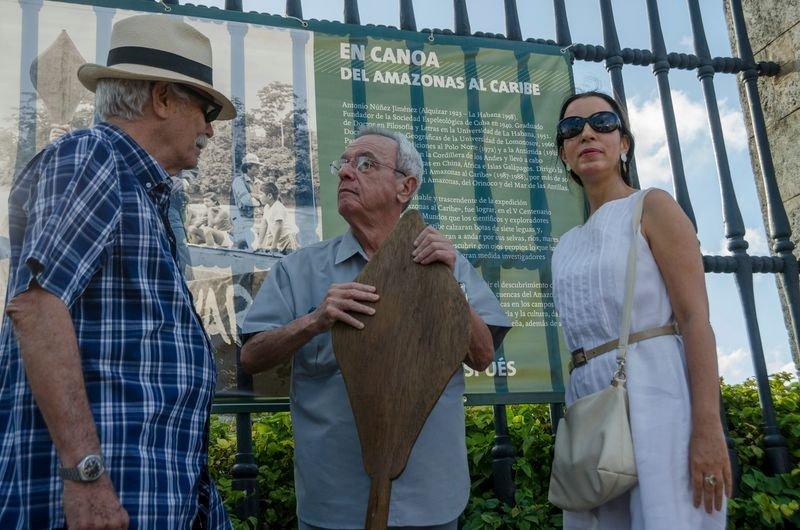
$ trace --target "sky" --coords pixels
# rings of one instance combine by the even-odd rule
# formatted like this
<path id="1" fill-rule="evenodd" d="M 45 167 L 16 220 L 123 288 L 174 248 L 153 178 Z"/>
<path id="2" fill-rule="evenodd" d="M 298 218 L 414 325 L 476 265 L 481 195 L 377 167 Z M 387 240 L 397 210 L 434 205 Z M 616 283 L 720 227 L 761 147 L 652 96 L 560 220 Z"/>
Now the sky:
<path id="1" fill-rule="evenodd" d="M 704 254 L 726 254 L 719 187 L 703 95 L 695 71 L 672 71 L 669 76 L 688 186 L 698 225 L 698 234 Z M 751 255 L 768 255 L 769 247 L 754 182 L 736 76 L 719 73 L 714 80 L 732 178 L 746 228 L 746 238 Z M 625 66 L 623 73 L 632 130 L 636 140 L 636 159 L 642 187 L 655 186 L 671 191 L 671 174 L 660 104 L 655 78 L 650 67 Z M 738 291 L 734 277 L 728 274 L 707 274 L 706 278 L 709 295 L 711 322 L 716 334 L 720 371 L 727 382 L 738 382 L 753 375 L 749 344 Z M 768 371 L 794 370 L 774 275 L 755 275 L 754 282 L 758 320 Z M 613 6 L 621 47 L 651 49 L 644 0 L 614 0 Z M 693 53 L 693 40 L 686 2 L 660 1 L 660 15 L 668 52 Z M 568 0 L 566 4 L 573 43 L 598 44 L 603 43 L 598 2 L 594 0 Z M 523 37 L 556 39 L 552 1 L 519 0 L 517 4 Z M 711 56 L 732 56 L 721 1 L 702 1 L 701 7 Z M 504 2 L 500 0 L 466 0 L 472 30 L 505 34 Z M 453 0 L 414 0 L 417 28 L 453 28 Z M 395 0 L 361 0 L 359 4 L 361 24 L 399 25 L 399 2 Z M 575 61 L 574 76 L 577 91 L 599 89 L 610 93 L 610 80 L 603 64 Z M 342 0 L 303 0 L 303 13 L 306 18 L 343 20 Z M 243 0 L 244 10 L 283 15 L 286 0 Z M 224 0 L 193 0 L 195 4 L 224 7 Z"/>

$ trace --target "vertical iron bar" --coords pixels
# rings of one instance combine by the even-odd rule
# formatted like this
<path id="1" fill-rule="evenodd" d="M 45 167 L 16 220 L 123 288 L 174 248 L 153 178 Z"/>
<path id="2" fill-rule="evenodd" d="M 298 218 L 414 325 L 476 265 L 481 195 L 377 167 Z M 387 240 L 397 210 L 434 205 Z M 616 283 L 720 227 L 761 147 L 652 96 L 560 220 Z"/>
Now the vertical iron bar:
<path id="1" fill-rule="evenodd" d="M 239 175 L 246 150 L 245 91 L 245 50 L 244 41 L 248 28 L 246 24 L 229 22 L 227 28 L 230 36 L 231 84 L 232 101 L 237 109 L 237 115 L 232 124 L 232 180 Z M 246 492 L 246 496 L 235 509 L 242 520 L 258 514 L 257 476 L 258 472 L 252 449 L 252 440 L 251 419 L 249 413 L 237 413 L 236 418 L 237 442 L 237 451 L 232 472 L 232 489 Z M 239 360 L 239 347 L 237 346 L 236 360 L 237 389 L 241 391 L 252 390 L 252 378 L 242 372 Z M 236 204 L 231 191 L 230 204 Z M 241 215 L 234 222 L 243 222 Z M 226 8 L 233 2 L 226 1 Z"/>
<path id="2" fill-rule="evenodd" d="M 554 8 L 556 31 L 556 40 L 558 44 L 563 47 L 570 46 L 572 43 L 568 20 L 565 4 L 564 0 L 554 0 Z"/>
<path id="3" fill-rule="evenodd" d="M 515 452 L 508 431 L 506 405 L 494 405 L 495 444 L 491 451 L 492 457 L 492 467 L 494 491 L 498 499 L 508 505 L 515 505 L 515 485 L 513 467 Z"/>
<path id="4" fill-rule="evenodd" d="M 741 478 L 741 468 L 740 463 L 733 440 L 730 436 L 729 427 L 724 400 L 720 388 L 719 401 L 721 420 L 723 429 L 723 433 L 726 443 L 729 460 L 731 465 L 732 483 L 732 488 L 731 497 L 738 497 Z"/>
<path id="5" fill-rule="evenodd" d="M 400 0 L 400 27 L 402 30 L 417 31 L 417 29 L 413 5 L 413 0 Z"/>
<path id="6" fill-rule="evenodd" d="M 727 247 L 737 262 L 736 279 L 743 307 L 764 422 L 765 444 L 768 465 L 771 472 L 776 473 L 789 472 L 789 458 L 785 439 L 781 435 L 776 421 L 755 307 L 751 261 L 746 251 L 748 245 L 744 238 L 744 226 L 731 178 L 713 80 L 715 73 L 706 38 L 698 0 L 687 0 L 694 39 L 695 54 L 700 62 L 697 74 L 702 86 L 708 115 L 722 197 L 725 235 L 728 241 Z"/>
<path id="7" fill-rule="evenodd" d="M 552 232 L 551 217 L 532 212 L 550 211 L 552 205 L 549 203 L 542 177 L 539 140 L 536 133 L 526 127 L 524 132 L 529 198 L 531 210 L 530 219 L 531 226 L 536 228 L 534 239 L 538 244 L 544 241 L 547 249 L 542 257 L 530 255 L 516 267 L 532 270 L 538 270 L 541 287 L 540 292 L 541 301 L 548 307 L 552 307 L 552 288 L 551 254 L 549 243 Z M 549 325 L 545 327 L 545 341 L 550 370 L 550 381 L 554 391 L 563 392 L 564 388 L 563 369 L 558 331 L 554 326 Z M 517 67 L 517 83 L 531 83 L 530 60 L 531 52 L 515 51 Z M 520 114 L 523 123 L 530 124 L 535 123 L 535 109 L 530 97 L 520 95 Z M 553 310 L 545 310 L 545 319 L 550 322 L 557 318 Z M 504 357 L 498 361 L 506 361 Z"/>
<path id="8" fill-rule="evenodd" d="M 318 223 L 316 201 L 313 178 L 310 134 L 308 120 L 308 96 L 306 70 L 306 47 L 311 37 L 309 32 L 301 30 L 291 30 L 292 48 L 292 117 L 293 149 L 295 158 L 296 222 L 298 229 L 298 242 L 302 247 L 318 242 L 317 227 Z"/>
<path id="9" fill-rule="evenodd" d="M 94 6 L 93 8 L 96 18 L 96 29 L 95 60 L 97 64 L 105 64 L 110 46 L 111 34 L 113 19 L 116 13 L 116 9 Z"/>
<path id="10" fill-rule="evenodd" d="M 740 0 L 730 0 L 731 11 L 739 56 L 747 66 L 742 73 L 742 82 L 746 91 L 765 194 L 769 232 L 774 252 L 780 255 L 784 262 L 781 278 L 789 308 L 790 319 L 794 337 L 795 354 L 794 359 L 796 371 L 800 372 L 800 358 L 797 354 L 800 350 L 800 298 L 800 287 L 798 283 L 798 264 L 793 252 L 795 246 L 791 239 L 791 226 L 781 199 L 770 149 L 758 88 L 758 76 L 745 22 Z"/>
<path id="11" fill-rule="evenodd" d="M 478 230 L 477 246 L 472 254 L 488 253 L 497 250 L 497 220 L 494 199 L 487 168 L 484 124 L 481 114 L 480 93 L 476 90 L 467 90 L 467 111 L 469 132 L 472 149 L 472 163 L 475 185 L 473 190 L 476 214 L 480 204 L 484 211 L 477 224 Z M 461 45 L 464 53 L 464 71 L 466 79 L 476 79 L 480 77 L 478 70 L 477 58 L 481 48 L 471 44 Z M 490 285 L 495 285 L 499 282 L 501 261 L 490 258 L 473 260 L 473 266 L 480 266 L 484 280 Z M 507 376 L 494 375 L 495 392 L 508 393 Z M 502 347 L 496 352 L 496 356 L 502 355 Z"/>
<path id="12" fill-rule="evenodd" d="M 654 57 L 653 71 L 657 81 L 665 126 L 673 179 L 673 187 L 676 199 L 692 223 L 697 233 L 697 225 L 687 188 L 671 93 L 668 76 L 670 67 L 660 21 L 657 0 L 647 0 L 647 7 L 651 38 L 651 44 Z M 724 405 L 720 399 L 721 421 L 723 425 L 725 438 L 734 478 L 734 489 L 738 489 L 738 481 L 741 471 L 733 440 L 729 437 L 727 419 L 724 412 Z"/>
<path id="13" fill-rule="evenodd" d="M 246 497 L 238 503 L 235 509 L 240 520 L 246 520 L 253 516 L 258 517 L 259 507 L 259 496 L 257 480 L 258 472 L 252 445 L 252 425 L 250 413 L 236 413 L 236 422 L 237 451 L 235 457 L 235 462 L 232 468 L 232 490 L 246 492 Z M 239 392 L 253 392 L 253 383 L 252 376 L 245 374 L 241 368 L 240 357 L 241 347 L 236 345 L 236 370 L 237 388 Z"/>
<path id="14" fill-rule="evenodd" d="M 359 82 L 354 80 L 351 83 L 352 103 L 358 105 L 366 105 L 366 87 L 364 82 Z M 359 71 L 366 72 L 365 60 L 353 54 L 351 61 L 351 67 L 353 71 Z M 367 37 L 353 34 L 351 34 L 349 40 L 351 47 L 362 46 L 366 47 L 367 41 Z M 353 133 L 355 134 L 361 126 L 367 123 L 367 117 L 359 113 L 358 117 L 354 116 L 353 123 Z"/>
<path id="15" fill-rule="evenodd" d="M 554 437 L 557 433 L 558 425 L 560 420 L 564 417 L 564 403 L 549 403 L 550 410 L 551 426 L 551 431 Z"/>
<path id="16" fill-rule="evenodd" d="M 232 102 L 236 108 L 237 115 L 232 122 L 232 160 L 231 183 L 241 174 L 241 165 L 246 153 L 245 82 L 244 38 L 248 29 L 247 25 L 229 22 L 227 26 L 230 37 L 231 81 L 231 88 Z M 231 216 L 234 225 L 233 234 L 241 234 L 247 229 L 242 215 Z M 233 205 L 237 204 L 232 186 L 229 192 L 229 204 Z"/>
<path id="17" fill-rule="evenodd" d="M 96 64 L 106 64 L 109 49 L 114 16 L 117 9 L 94 6 L 93 8 L 96 18 L 95 58 Z M 94 124 L 98 123 L 103 120 L 100 115 L 95 111 L 93 119 Z"/>
<path id="18" fill-rule="evenodd" d="M 466 4 L 466 0 L 454 0 L 454 32 L 458 35 L 463 36 L 467 36 L 471 35 L 470 24 Z"/>
<path id="19" fill-rule="evenodd" d="M 360 24 L 360 19 L 358 5 L 358 0 L 344 0 L 344 23 L 349 24 Z"/>
<path id="20" fill-rule="evenodd" d="M 522 37 L 520 23 L 518 13 L 516 0 L 504 0 L 506 29 L 507 37 L 512 40 L 522 41 Z"/>
<path id="21" fill-rule="evenodd" d="M 564 0 L 553 0 L 554 9 L 556 36 L 556 40 L 559 46 L 566 48 L 572 45 L 572 42 L 567 13 Z M 550 403 L 551 431 L 554 438 L 556 436 L 559 420 L 563 417 L 564 403 Z M 550 276 L 546 281 L 552 286 L 552 280 Z M 551 372 L 551 381 L 554 375 Z M 574 57 L 570 59 L 574 62 Z M 551 272 L 547 269 L 550 274 L 551 277 Z M 549 325 L 546 329 L 550 329 Z"/>
<path id="22" fill-rule="evenodd" d="M 235 11 L 243 11 L 242 0 L 225 0 L 225 9 Z"/>
<path id="23" fill-rule="evenodd" d="M 478 250 L 494 250 L 497 245 L 497 225 L 493 209 L 494 203 L 486 169 L 483 122 L 481 118 L 479 94 L 475 91 L 467 91 L 467 107 L 473 154 L 473 167 L 476 182 L 475 191 L 475 205 L 481 204 L 491 210 L 491 215 L 486 215 L 486 221 L 480 221 L 478 228 Z M 508 434 L 505 404 L 493 406 L 495 425 L 495 445 L 492 450 L 492 462 L 494 491 L 498 499 L 513 506 L 515 488 L 513 477 L 514 450 Z M 477 57 L 480 49 L 473 45 L 463 45 L 465 78 L 478 78 Z M 464 0 L 454 0 L 456 33 L 469 35 L 469 21 Z M 484 259 L 480 264 L 483 276 L 490 285 L 496 284 L 500 278 L 500 263 Z M 508 391 L 507 378 L 496 375 L 494 379 L 496 391 Z M 495 355 L 502 355 L 502 347 Z"/>
<path id="24" fill-rule="evenodd" d="M 687 187 L 670 87 L 668 75 L 670 67 L 660 21 L 657 0 L 647 0 L 647 9 L 650 28 L 652 50 L 654 55 L 653 72 L 657 81 L 665 127 L 673 179 L 673 187 L 676 199 L 692 222 L 697 232 L 697 226 Z"/>
<path id="25" fill-rule="evenodd" d="M 627 104 L 622 73 L 623 59 L 620 53 L 620 46 L 615 25 L 611 0 L 600 0 L 601 16 L 604 41 L 604 45 L 607 54 L 605 64 L 610 76 L 613 92 L 615 97 L 625 112 L 627 113 Z M 640 188 L 634 157 L 631 157 L 629 163 L 629 174 L 631 185 L 635 188 Z"/>
<path id="26" fill-rule="evenodd" d="M 430 171 L 429 152 L 427 134 L 427 120 L 425 112 L 425 92 L 422 86 L 413 84 L 410 88 L 410 98 L 411 106 L 415 110 L 412 131 L 413 142 L 418 151 L 423 162 L 423 173 L 420 177 L 417 194 L 420 211 L 424 218 L 426 223 L 438 229 L 440 225 L 440 221 L 436 196 L 436 187 Z M 424 50 L 425 44 L 419 41 L 409 40 L 405 42 L 412 53 L 418 50 Z M 418 77 L 422 75 L 422 66 L 412 63 L 409 67 L 409 75 Z"/>
<path id="27" fill-rule="evenodd" d="M 38 44 L 39 14 L 43 1 L 39 0 L 31 2 L 21 2 L 20 6 L 22 10 L 21 23 L 20 73 L 19 116 L 17 146 L 14 175 L 18 174 L 21 169 L 32 159 L 37 150 L 36 140 L 37 118 L 36 106 L 37 94 L 30 76 L 30 68 L 38 53 Z"/>
<path id="28" fill-rule="evenodd" d="M 286 0 L 285 15 L 288 17 L 292 17 L 296 18 L 303 19 L 303 16 L 301 0 Z"/>

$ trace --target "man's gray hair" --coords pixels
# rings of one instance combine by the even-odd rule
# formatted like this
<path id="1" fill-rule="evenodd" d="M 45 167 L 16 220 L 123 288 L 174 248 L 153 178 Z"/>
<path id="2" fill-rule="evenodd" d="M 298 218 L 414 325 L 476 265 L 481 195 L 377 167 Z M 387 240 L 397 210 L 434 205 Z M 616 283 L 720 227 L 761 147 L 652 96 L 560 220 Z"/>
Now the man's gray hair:
<path id="1" fill-rule="evenodd" d="M 128 121 L 133 121 L 142 117 L 145 105 L 150 100 L 153 81 L 143 80 L 106 78 L 98 80 L 95 92 L 95 109 L 103 121 L 116 118 Z M 169 89 L 179 100 L 189 101 L 188 95 L 173 83 L 169 83 Z"/>
<path id="2" fill-rule="evenodd" d="M 395 141 L 398 145 L 395 167 L 407 175 L 417 177 L 419 183 L 421 183 L 423 170 L 423 164 L 421 156 L 413 144 L 405 134 L 377 125 L 363 125 L 358 130 L 356 137 L 357 138 L 367 135 L 377 135 L 386 137 Z"/>

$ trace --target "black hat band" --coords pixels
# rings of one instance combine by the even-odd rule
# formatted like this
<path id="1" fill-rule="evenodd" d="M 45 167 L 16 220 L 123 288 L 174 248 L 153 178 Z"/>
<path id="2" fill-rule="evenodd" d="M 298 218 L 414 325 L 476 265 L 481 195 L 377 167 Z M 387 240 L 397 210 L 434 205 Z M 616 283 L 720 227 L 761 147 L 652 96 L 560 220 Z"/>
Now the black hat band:
<path id="1" fill-rule="evenodd" d="M 132 46 L 113 48 L 108 54 L 107 65 L 109 67 L 119 64 L 137 64 L 172 71 L 196 79 L 209 85 L 213 84 L 212 68 L 211 67 L 176 54 L 156 49 Z"/>

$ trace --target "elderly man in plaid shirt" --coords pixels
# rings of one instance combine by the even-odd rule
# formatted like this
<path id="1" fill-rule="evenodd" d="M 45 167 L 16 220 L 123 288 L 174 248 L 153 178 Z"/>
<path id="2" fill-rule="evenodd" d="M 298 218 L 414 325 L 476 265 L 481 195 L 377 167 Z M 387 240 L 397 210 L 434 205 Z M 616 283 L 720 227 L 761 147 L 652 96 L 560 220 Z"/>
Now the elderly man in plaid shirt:
<path id="1" fill-rule="evenodd" d="M 126 18 L 114 26 L 107 67 L 84 64 L 77 74 L 84 85 L 96 93 L 96 108 L 104 121 L 91 129 L 70 132 L 41 151 L 15 179 L 9 199 L 11 258 L 7 313 L 0 341 L 0 526 L 4 530 L 58 528 L 131 528 L 162 529 L 231 528 L 207 469 L 208 420 L 216 378 L 211 347 L 177 263 L 175 240 L 168 223 L 169 176 L 196 165 L 202 147 L 213 134 L 212 121 L 236 116 L 230 100 L 212 88 L 211 45 L 205 36 L 176 17 L 149 15 Z"/>

